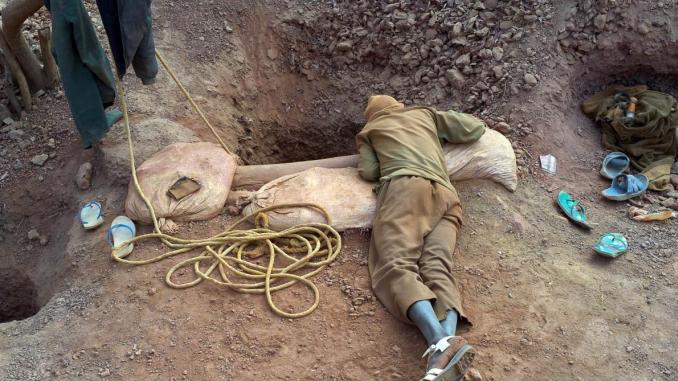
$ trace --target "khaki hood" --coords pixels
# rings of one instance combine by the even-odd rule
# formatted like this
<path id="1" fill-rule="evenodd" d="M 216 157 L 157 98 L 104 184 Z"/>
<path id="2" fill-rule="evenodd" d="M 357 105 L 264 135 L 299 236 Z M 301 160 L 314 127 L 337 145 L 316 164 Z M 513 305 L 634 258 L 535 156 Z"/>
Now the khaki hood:
<path id="1" fill-rule="evenodd" d="M 375 118 L 375 114 L 382 111 L 389 110 L 393 110 L 400 109 L 404 108 L 404 104 L 399 102 L 394 98 L 390 96 L 386 95 L 374 95 L 369 98 L 367 106 L 364 113 L 365 119 L 369 122 Z"/>

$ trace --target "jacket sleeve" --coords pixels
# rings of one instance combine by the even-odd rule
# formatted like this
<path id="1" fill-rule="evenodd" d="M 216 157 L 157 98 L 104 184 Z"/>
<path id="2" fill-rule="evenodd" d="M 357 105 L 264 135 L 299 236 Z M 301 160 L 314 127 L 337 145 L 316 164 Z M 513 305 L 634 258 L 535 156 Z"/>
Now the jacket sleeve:
<path id="1" fill-rule="evenodd" d="M 478 140 L 485 132 L 486 127 L 484 122 L 472 115 L 455 111 L 438 111 L 434 109 L 429 109 L 432 111 L 436 126 L 438 136 L 442 141 L 454 144 L 472 143 Z"/>
<path id="2" fill-rule="evenodd" d="M 358 170 L 360 175 L 364 180 L 371 181 L 378 181 L 381 176 L 380 173 L 380 165 L 376 153 L 368 140 L 362 136 L 358 136 L 357 143 L 360 157 L 359 159 Z"/>

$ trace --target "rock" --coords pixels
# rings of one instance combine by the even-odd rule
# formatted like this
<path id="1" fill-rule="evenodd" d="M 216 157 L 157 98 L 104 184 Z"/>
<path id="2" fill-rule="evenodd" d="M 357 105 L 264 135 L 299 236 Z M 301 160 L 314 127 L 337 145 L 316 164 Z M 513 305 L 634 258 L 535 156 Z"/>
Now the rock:
<path id="1" fill-rule="evenodd" d="M 470 53 L 466 53 L 458 58 L 457 59 L 455 62 L 458 67 L 469 65 L 471 61 L 470 57 Z"/>
<path id="2" fill-rule="evenodd" d="M 31 162 L 33 164 L 37 166 L 43 166 L 45 162 L 49 159 L 49 155 L 47 154 L 40 154 L 32 157 Z"/>
<path id="3" fill-rule="evenodd" d="M 347 41 L 343 41 L 337 44 L 336 49 L 341 52 L 347 52 L 353 49 L 353 42 L 350 40 L 345 40 Z"/>
<path id="4" fill-rule="evenodd" d="M 647 35 L 649 33 L 649 29 L 648 25 L 644 22 L 640 22 L 637 27 L 637 31 L 641 34 L 643 35 Z"/>
<path id="5" fill-rule="evenodd" d="M 87 190 L 91 187 L 91 183 L 93 168 L 91 162 L 84 162 L 79 168 L 76 174 L 75 180 L 76 184 L 80 190 Z"/>
<path id="6" fill-rule="evenodd" d="M 49 242 L 49 238 L 46 236 L 41 236 L 39 239 L 41 247 L 42 246 L 46 246 L 48 243 Z"/>
<path id="7" fill-rule="evenodd" d="M 99 376 L 103 378 L 111 375 L 110 369 L 107 368 L 100 371 Z"/>
<path id="8" fill-rule="evenodd" d="M 467 374 L 468 377 L 470 381 L 482 381 L 482 376 L 478 370 L 474 368 L 470 368 Z"/>
<path id="9" fill-rule="evenodd" d="M 497 65 L 493 67 L 492 70 L 494 74 L 495 78 L 500 79 L 502 78 L 504 73 L 503 70 L 503 65 Z"/>
<path id="10" fill-rule="evenodd" d="M 493 54 L 491 50 L 489 49 L 482 49 L 478 54 L 480 58 L 484 59 L 482 60 L 487 60 L 491 58 L 493 58 Z"/>
<path id="11" fill-rule="evenodd" d="M 270 60 L 274 60 L 278 58 L 278 52 L 277 50 L 273 48 L 269 48 L 267 51 L 267 56 Z"/>
<path id="12" fill-rule="evenodd" d="M 677 189 L 678 187 L 678 174 L 672 174 L 671 177 L 671 182 Z"/>
<path id="13" fill-rule="evenodd" d="M 600 14 L 594 18 L 594 25 L 596 29 L 600 31 L 604 30 L 607 20 L 607 15 L 605 14 Z"/>
<path id="14" fill-rule="evenodd" d="M 492 50 L 492 54 L 494 59 L 497 61 L 501 61 L 504 55 L 504 52 L 502 48 L 500 47 L 494 47 Z"/>
<path id="15" fill-rule="evenodd" d="M 47 143 L 47 146 L 54 149 L 55 147 L 56 149 L 56 144 L 55 139 L 51 138 L 50 138 Z"/>
<path id="16" fill-rule="evenodd" d="M 677 200 L 673 198 L 669 198 L 661 202 L 660 204 L 664 207 L 676 210 L 678 210 L 678 200 Z"/>
<path id="17" fill-rule="evenodd" d="M 486 9 L 488 10 L 492 10 L 496 9 L 498 2 L 498 0 L 485 0 L 484 4 Z"/>
<path id="18" fill-rule="evenodd" d="M 27 235 L 28 239 L 32 241 L 41 239 L 40 238 L 40 235 L 38 231 L 35 229 L 33 229 L 29 231 Z"/>
<path id="19" fill-rule="evenodd" d="M 488 27 L 484 27 L 484 28 L 477 30 L 474 33 L 476 37 L 481 37 L 479 38 L 486 37 L 489 33 L 490 31 Z"/>
<path id="20" fill-rule="evenodd" d="M 505 135 L 510 133 L 512 131 L 511 127 L 508 123 L 504 122 L 499 122 L 494 125 L 494 129 Z"/>
<path id="21" fill-rule="evenodd" d="M 446 71 L 446 78 L 448 79 L 449 83 L 453 85 L 455 88 L 459 89 L 463 88 L 465 82 L 465 78 L 464 76 L 458 69 L 454 68 Z"/>
<path id="22" fill-rule="evenodd" d="M 525 217 L 518 212 L 514 212 L 511 217 L 511 230 L 515 233 L 520 234 L 524 234 L 529 228 L 529 224 Z"/>
<path id="23" fill-rule="evenodd" d="M 13 140 L 20 140 L 25 134 L 23 130 L 19 129 L 12 129 L 14 130 L 10 130 L 8 133 L 9 138 Z"/>
<path id="24" fill-rule="evenodd" d="M 501 30 L 508 30 L 512 28 L 514 24 L 513 23 L 513 22 L 509 20 L 505 20 L 500 22 L 499 26 Z"/>
<path id="25" fill-rule="evenodd" d="M 15 121 L 10 117 L 6 117 L 1 121 L 6 125 L 11 125 L 15 123 Z"/>
<path id="26" fill-rule="evenodd" d="M 524 76 L 524 79 L 525 83 L 531 87 L 535 86 L 538 84 L 538 80 L 537 79 L 534 75 L 530 73 L 526 73 Z"/>

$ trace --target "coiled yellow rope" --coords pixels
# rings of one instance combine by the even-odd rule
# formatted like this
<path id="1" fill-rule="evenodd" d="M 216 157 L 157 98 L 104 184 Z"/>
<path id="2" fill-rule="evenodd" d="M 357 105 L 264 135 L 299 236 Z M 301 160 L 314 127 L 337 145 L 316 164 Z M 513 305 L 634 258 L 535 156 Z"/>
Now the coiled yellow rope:
<path id="1" fill-rule="evenodd" d="M 158 239 L 172 250 L 155 257 L 136 260 L 120 258 L 113 249 L 112 257 L 115 261 L 131 265 L 144 265 L 158 262 L 177 255 L 193 252 L 198 254 L 179 262 L 168 270 L 164 280 L 169 287 L 180 289 L 194 286 L 206 280 L 242 293 L 264 293 L 271 309 L 278 315 L 288 318 L 306 317 L 318 307 L 320 299 L 318 288 L 310 279 L 335 260 L 341 251 L 341 236 L 331 225 L 331 218 L 322 207 L 306 203 L 279 205 L 263 209 L 251 215 L 241 218 L 223 232 L 205 239 L 181 239 L 161 232 L 156 214 L 149 200 L 142 191 L 137 177 L 131 130 L 125 94 L 122 84 L 117 82 L 127 136 L 132 179 L 136 190 L 149 209 L 154 224 L 154 233 L 138 236 L 130 240 L 129 244 L 150 239 Z M 278 209 L 287 209 L 297 207 L 315 208 L 325 215 L 328 224 L 308 224 L 296 226 L 279 232 L 270 230 L 266 213 Z M 272 299 L 272 293 L 292 286 L 300 281 L 314 293 L 314 303 L 301 312 L 287 312 L 279 308 Z M 156 55 L 206 124 L 227 152 L 231 153 L 197 105 L 157 50 Z M 177 270 L 192 266 L 195 278 L 184 282 L 177 282 L 173 278 Z M 256 221 L 256 228 L 245 230 L 235 229 L 253 217 Z M 269 257 L 266 265 L 258 264 L 255 260 L 266 253 Z"/>

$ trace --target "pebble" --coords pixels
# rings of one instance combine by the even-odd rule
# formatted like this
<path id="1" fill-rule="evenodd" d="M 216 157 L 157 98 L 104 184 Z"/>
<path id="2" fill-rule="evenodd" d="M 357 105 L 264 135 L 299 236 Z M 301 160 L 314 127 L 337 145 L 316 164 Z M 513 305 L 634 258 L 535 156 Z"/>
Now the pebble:
<path id="1" fill-rule="evenodd" d="M 10 139 L 17 140 L 21 139 L 25 134 L 23 130 L 19 129 L 13 129 L 8 132 L 8 135 Z"/>
<path id="2" fill-rule="evenodd" d="M 111 375 L 110 369 L 107 368 L 103 370 L 99 373 L 99 376 L 103 378 L 103 377 L 107 377 Z"/>
<path id="3" fill-rule="evenodd" d="M 45 162 L 49 159 L 49 155 L 47 154 L 40 154 L 32 157 L 31 162 L 33 164 L 37 166 L 43 166 Z"/>
<path id="4" fill-rule="evenodd" d="M 524 80 L 526 84 L 530 86 L 534 86 L 538 84 L 538 81 L 534 74 L 528 73 L 526 73 L 524 76 Z"/>
<path id="5" fill-rule="evenodd" d="M 494 125 L 494 129 L 505 135 L 510 133 L 512 131 L 511 127 L 508 123 L 504 122 L 499 122 Z"/>
<path id="6" fill-rule="evenodd" d="M 10 117 L 7 117 L 3 119 L 3 123 L 7 125 L 11 125 L 16 122 Z"/>
<path id="7" fill-rule="evenodd" d="M 455 68 L 446 71 L 446 77 L 451 84 L 455 87 L 459 89 L 463 88 L 465 82 L 465 78 L 462 72 Z"/>
<path id="8" fill-rule="evenodd" d="M 678 174 L 672 174 L 671 177 L 671 182 L 674 186 L 674 187 L 678 188 Z"/>
<path id="9" fill-rule="evenodd" d="M 38 231 L 35 229 L 33 229 L 29 231 L 27 235 L 28 239 L 32 241 L 34 240 L 38 240 L 40 239 L 40 235 Z"/>
<path id="10" fill-rule="evenodd" d="M 474 368 L 470 368 L 467 374 L 470 381 L 482 381 L 482 376 L 480 372 L 476 369 Z"/>
<path id="11" fill-rule="evenodd" d="M 605 14 L 600 14 L 594 18 L 594 26 L 600 31 L 604 30 L 607 20 L 607 15 Z"/>
<path id="12" fill-rule="evenodd" d="M 80 190 L 88 190 L 91 186 L 92 172 L 93 168 L 91 163 L 85 161 L 79 168 L 76 174 L 75 180 L 76 184 Z"/>
<path id="13" fill-rule="evenodd" d="M 350 51 L 353 47 L 353 42 L 349 40 L 345 41 L 343 41 L 337 44 L 336 49 L 341 52 L 346 52 Z"/>
<path id="14" fill-rule="evenodd" d="M 51 148 L 56 148 L 56 143 L 54 138 L 50 138 L 47 143 L 47 146 Z"/>

